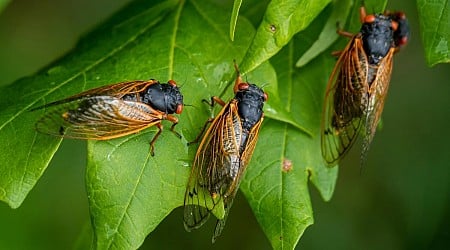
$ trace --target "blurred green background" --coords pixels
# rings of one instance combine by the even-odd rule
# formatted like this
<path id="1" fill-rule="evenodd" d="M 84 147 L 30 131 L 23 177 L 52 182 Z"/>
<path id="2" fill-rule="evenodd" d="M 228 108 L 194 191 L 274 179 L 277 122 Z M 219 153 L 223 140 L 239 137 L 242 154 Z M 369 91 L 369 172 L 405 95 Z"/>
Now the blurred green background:
<path id="1" fill-rule="evenodd" d="M 362 174 L 359 168 L 359 153 L 355 149 L 342 163 L 334 196 L 330 202 L 323 202 L 311 185 L 315 224 L 307 229 L 297 248 L 302 249 L 450 249 L 450 148 L 449 144 L 450 98 L 450 65 L 438 65 L 430 69 L 425 65 L 424 54 L 419 34 L 417 12 L 413 0 L 390 1 L 389 8 L 402 10 L 406 12 L 411 24 L 412 32 L 410 43 L 396 57 L 389 93 L 383 115 L 384 122 L 382 130 L 377 132 Z M 46 172 L 20 208 L 12 210 L 5 203 L 0 203 L 0 249 L 67 249 L 77 245 L 89 224 L 89 211 L 84 184 L 86 158 L 85 142 L 68 140 L 63 143 Z M 61 56 L 74 47 L 78 38 L 126 4 L 128 0 L 67 1 L 49 0 L 16 0 L 9 3 L 0 16 L 0 85 L 9 84 L 21 77 L 32 74 Z M 203 228 L 191 233 L 185 232 L 182 223 L 182 208 L 171 213 L 147 239 L 141 249 L 159 249 L 163 248 L 190 249 L 270 249 L 270 245 L 257 223 L 244 197 L 240 194 L 235 202 L 223 234 L 215 244 L 211 245 L 210 241 L 214 225 L 213 219 Z"/>

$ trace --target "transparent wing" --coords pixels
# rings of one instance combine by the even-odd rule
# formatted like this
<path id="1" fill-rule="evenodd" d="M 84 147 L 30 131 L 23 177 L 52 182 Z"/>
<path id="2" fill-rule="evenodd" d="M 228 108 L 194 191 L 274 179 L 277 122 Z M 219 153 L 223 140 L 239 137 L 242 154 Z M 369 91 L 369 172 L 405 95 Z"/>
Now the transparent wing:
<path id="1" fill-rule="evenodd" d="M 257 141 L 259 135 L 259 131 L 262 123 L 264 119 L 264 114 L 259 121 L 254 125 L 249 133 L 245 148 L 245 149 L 242 153 L 241 160 L 242 158 L 242 165 L 247 166 L 250 161 L 254 151 Z M 246 170 L 244 169 L 243 168 L 242 172 Z"/>
<path id="2" fill-rule="evenodd" d="M 258 137 L 260 127 L 263 120 L 263 116 L 252 128 L 248 135 L 247 140 L 245 143 L 244 149 L 241 154 L 240 160 L 240 166 L 237 177 L 236 177 L 234 182 L 232 182 L 229 188 L 230 194 L 225 197 L 224 202 L 224 206 L 225 214 L 223 219 L 217 220 L 212 240 L 214 243 L 216 239 L 221 233 L 225 225 L 229 212 L 229 211 L 232 206 L 234 198 L 238 190 L 243 174 L 245 171 L 247 166 L 250 161 L 254 151 Z"/>
<path id="3" fill-rule="evenodd" d="M 110 85 L 89 90 L 85 92 L 79 94 L 76 96 L 95 95 L 104 95 L 113 96 L 121 99 L 125 95 L 140 94 L 149 87 L 149 86 L 160 82 L 153 80 L 141 81 L 136 81 L 124 82 Z"/>
<path id="4" fill-rule="evenodd" d="M 348 151 L 354 143 L 362 126 L 362 122 L 368 101 L 367 95 L 368 91 L 368 85 L 367 81 L 368 73 L 368 63 L 367 58 L 363 49 L 361 40 L 357 34 L 348 44 L 341 54 L 329 79 L 323 108 L 321 128 L 321 144 L 323 159 L 330 165 L 335 165 Z"/>
<path id="5" fill-rule="evenodd" d="M 31 111 L 50 107 L 74 101 L 78 99 L 88 98 L 95 96 L 109 96 L 119 98 L 119 99 L 126 95 L 135 95 L 137 97 L 146 89 L 151 85 L 159 82 L 155 80 L 149 80 L 147 81 L 134 81 L 118 83 L 110 85 L 100 87 L 88 90 L 61 100 L 49 103 L 48 104 L 31 109 Z M 139 98 L 135 99 L 138 100 Z"/>
<path id="6" fill-rule="evenodd" d="M 379 120 L 381 116 L 384 107 L 384 103 L 386 98 L 389 86 L 392 70 L 393 60 L 393 56 L 395 52 L 396 48 L 391 48 L 387 55 L 383 59 L 378 66 L 374 81 L 373 82 L 370 87 L 369 94 L 369 98 L 367 112 L 365 119 L 365 132 L 362 151 L 361 156 L 361 161 L 364 162 L 366 155 L 375 134 Z"/>
<path id="7" fill-rule="evenodd" d="M 198 228 L 205 223 L 209 216 L 210 212 L 214 209 L 216 205 L 223 201 L 224 195 L 228 190 L 229 185 L 233 181 L 229 175 L 230 165 L 234 158 L 239 158 L 239 148 L 235 142 L 224 136 L 228 133 L 235 133 L 228 124 L 238 112 L 234 113 L 230 103 L 224 106 L 221 111 L 216 117 L 206 132 L 201 142 L 196 154 L 185 195 L 184 208 L 184 222 L 185 226 L 188 231 Z"/>
<path id="8" fill-rule="evenodd" d="M 105 140 L 115 138 L 137 132 L 141 130 L 159 123 L 163 118 L 163 114 L 147 105 L 139 102 L 129 101 L 124 101 L 115 97 L 107 96 L 93 96 L 91 97 L 84 97 L 65 102 L 47 106 L 46 114 L 36 123 L 36 128 L 39 132 L 69 138 L 82 139 Z"/>

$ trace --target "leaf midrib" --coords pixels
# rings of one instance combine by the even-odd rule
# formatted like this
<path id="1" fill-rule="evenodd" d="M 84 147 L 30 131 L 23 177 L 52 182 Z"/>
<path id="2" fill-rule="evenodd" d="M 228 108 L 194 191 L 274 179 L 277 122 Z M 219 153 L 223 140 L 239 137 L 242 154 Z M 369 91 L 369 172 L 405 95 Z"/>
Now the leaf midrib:
<path id="1" fill-rule="evenodd" d="M 119 222 L 116 228 L 118 233 L 114 234 L 112 238 L 107 247 L 107 249 L 110 249 L 112 244 L 116 242 L 115 238 L 120 235 L 120 229 L 125 221 L 125 216 L 128 212 L 130 208 L 132 201 L 136 195 L 137 190 L 142 177 L 143 177 L 143 173 L 149 161 L 150 154 L 148 154 L 146 159 L 142 166 L 141 165 L 141 170 L 136 181 L 125 208 L 119 220 Z M 175 15 L 174 16 L 174 25 L 172 34 L 172 38 L 170 43 L 169 58 L 169 78 L 167 79 L 172 79 L 173 75 L 174 65 L 174 53 L 179 22 L 181 14 L 185 1 L 183 0 L 180 3 Z M 148 26 L 145 28 L 149 28 Z"/>

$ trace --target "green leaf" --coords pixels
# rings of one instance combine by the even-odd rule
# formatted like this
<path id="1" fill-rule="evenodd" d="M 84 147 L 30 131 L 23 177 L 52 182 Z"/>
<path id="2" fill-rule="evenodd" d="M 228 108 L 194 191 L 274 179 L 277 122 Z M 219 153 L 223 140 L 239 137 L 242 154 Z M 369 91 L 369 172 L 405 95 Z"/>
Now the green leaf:
<path id="1" fill-rule="evenodd" d="M 321 32 L 317 39 L 309 49 L 299 59 L 296 64 L 297 67 L 301 67 L 305 65 L 321 53 L 335 42 L 339 36 L 336 31 L 336 23 L 338 22 L 343 25 L 350 11 L 353 1 L 351 0 L 334 0 L 333 3 L 333 10 Z"/>
<path id="2" fill-rule="evenodd" d="M 147 235 L 175 208 L 183 205 L 184 194 L 192 160 L 195 152 L 195 147 L 186 147 L 186 143 L 194 139 L 209 116 L 209 108 L 201 103 L 199 97 L 194 105 L 198 105 L 193 112 L 180 116 L 180 123 L 175 129 L 183 135 L 182 141 L 169 132 L 162 134 L 156 143 L 155 156 L 150 157 L 148 144 L 156 129 L 146 131 L 136 135 L 103 142 L 90 142 L 88 149 L 87 187 L 96 238 L 95 240 L 96 248 L 102 249 L 111 247 L 125 249 L 131 249 L 139 247 Z M 199 13 L 194 13 L 192 7 L 187 2 L 180 13 L 180 28 L 184 26 L 182 18 L 188 18 L 194 14 L 212 14 L 219 11 L 211 6 L 202 5 L 205 9 L 196 9 Z M 274 79 L 274 73 L 266 63 L 247 77 L 260 82 L 264 79 Z M 205 26 L 201 19 L 197 24 L 191 23 L 188 27 Z M 247 33 L 252 31 L 248 23 L 244 23 L 243 28 Z M 212 72 L 205 72 L 204 78 L 213 77 Z M 223 217 L 223 206 L 221 211 L 217 212 L 216 217 Z M 186 42 L 182 36 L 176 39 L 182 44 Z M 193 95 L 193 91 L 202 91 L 197 88 L 187 92 Z M 214 38 L 217 34 L 212 33 L 210 38 L 214 43 Z M 175 70 L 184 66 L 175 64 Z M 203 95 L 211 96 L 215 90 Z M 175 52 L 175 58 L 180 56 Z M 214 82 L 209 85 L 214 86 Z M 194 126 L 189 126 L 190 122 Z M 191 48 L 187 48 L 189 52 Z"/>
<path id="3" fill-rule="evenodd" d="M 39 179 L 60 143 L 60 139 L 34 132 L 34 124 L 45 111 L 27 112 L 29 108 L 63 98 L 97 86 L 123 81 L 154 78 L 163 81 L 174 78 L 181 87 L 187 106 L 179 117 L 180 121 L 175 130 L 182 135 L 181 141 L 166 129 L 156 143 L 154 158 L 149 155 L 149 142 L 157 130 L 154 126 L 138 134 L 103 142 L 89 142 L 86 180 L 96 248 L 138 248 L 145 238 L 174 208 L 182 205 L 185 187 L 197 146 L 186 147 L 186 142 L 195 138 L 211 114 L 210 109 L 199 101 L 217 94 L 227 101 L 232 95 L 232 86 L 235 75 L 232 60 L 242 61 L 250 46 L 254 46 L 254 29 L 246 19 L 242 18 L 233 43 L 229 39 L 228 12 L 205 0 L 177 1 L 142 1 L 134 2 L 82 40 L 74 51 L 37 75 L 17 82 L 1 90 L 0 107 L 0 151 L 4 152 L 0 166 L 0 198 L 17 208 Z M 306 227 L 312 223 L 312 212 L 307 183 L 310 179 L 326 201 L 332 196 L 338 168 L 326 168 L 321 159 L 318 130 L 324 89 L 335 58 L 326 53 L 318 56 L 301 69 L 294 68 L 295 61 L 313 42 L 304 40 L 306 30 L 301 33 L 272 59 L 275 69 L 262 59 L 244 78 L 263 87 L 270 97 L 265 107 L 266 117 L 255 154 L 241 186 L 273 248 L 293 248 Z M 315 2 L 307 6 L 306 1 L 299 1 L 301 8 L 292 9 L 292 20 L 287 22 L 274 12 L 290 10 L 284 5 L 266 12 L 266 17 L 276 16 L 289 34 L 283 37 L 279 33 L 274 37 L 287 44 L 292 36 L 300 30 L 304 30 L 326 4 L 319 5 Z M 285 173 L 280 169 L 285 159 L 292 161 L 293 170 Z M 323 26 L 307 27 L 319 31 Z M 308 8 L 307 15 L 298 15 Z M 162 122 L 167 129 L 170 122 Z"/>
<path id="4" fill-rule="evenodd" d="M 244 21 L 239 37 L 244 37 L 233 44 L 227 40 L 225 18 L 209 18 L 218 16 L 225 17 L 224 12 L 206 3 L 172 1 L 157 3 L 140 2 L 131 5 L 83 40 L 75 51 L 38 76 L 24 80 L 4 89 L 3 94 L 7 94 L 1 102 L 2 111 L 0 118 L 2 161 L 0 178 L 1 198 L 13 207 L 18 207 L 39 178 L 62 140 L 34 132 L 33 124 L 44 112 L 26 112 L 30 107 L 35 106 L 41 99 L 56 100 L 89 88 L 109 83 L 135 79 L 178 79 L 185 96 L 185 102 L 194 105 L 181 116 L 178 131 L 186 138 L 193 139 L 208 117 L 209 111 L 197 100 L 221 93 L 216 90 L 226 88 L 234 76 L 233 59 L 240 59 L 251 40 L 246 35 L 255 32 L 250 24 Z M 169 133 L 163 133 L 157 144 L 156 157 L 148 157 L 149 148 L 148 141 L 154 135 L 155 129 L 150 129 L 137 135 L 110 141 L 89 143 L 89 161 L 87 173 L 87 185 L 97 247 L 112 246 L 123 248 L 137 248 L 148 234 L 174 208 L 182 205 L 184 192 L 192 156 L 188 157 L 186 139 L 181 141 Z M 254 79 L 260 82 L 269 81 L 273 87 L 267 86 L 267 91 L 277 97 L 274 72 L 266 64 Z M 12 93 L 22 93 L 23 89 L 28 89 L 29 94 L 19 97 Z M 154 197 L 164 197 L 165 203 Z M 204 33 L 201 37 L 192 30 Z M 178 152 L 177 157 L 174 161 L 174 152 Z M 210 44 L 218 45 L 211 48 Z"/>
<path id="5" fill-rule="evenodd" d="M 272 245 L 273 249 L 293 249 L 306 228 L 313 223 L 312 207 L 307 182 L 311 181 L 318 190 L 324 200 L 331 199 L 334 189 L 338 172 L 338 167 L 330 168 L 324 165 L 320 150 L 320 126 L 323 98 L 328 79 L 336 60 L 328 50 L 317 56 L 300 69 L 294 66 L 295 59 L 300 57 L 314 42 L 312 33 L 318 33 L 323 25 L 322 20 L 315 20 L 308 28 L 295 36 L 293 40 L 270 60 L 275 69 L 278 77 L 278 91 L 287 111 L 292 114 L 294 120 L 301 120 L 303 125 L 312 132 L 312 137 L 306 135 L 288 124 L 269 119 L 264 123 L 258 144 L 244 180 L 241 185 L 241 189 L 249 202 L 257 219 Z M 355 26 L 354 33 L 359 32 L 359 6 L 354 6 L 353 11 L 357 16 L 351 16 L 350 26 Z M 287 160 L 293 168 L 289 171 L 282 170 Z M 382 9 L 378 5 L 369 5 L 371 9 Z"/>
<path id="6" fill-rule="evenodd" d="M 165 145 L 157 145 L 157 156 L 151 158 L 147 146 L 153 132 L 145 132 L 135 136 L 110 141 L 103 143 L 90 142 L 88 148 L 87 186 L 91 215 L 96 238 L 94 243 L 96 249 L 135 249 L 139 247 L 147 235 L 175 208 L 182 205 L 185 187 L 189 172 L 186 148 L 175 136 L 164 132 L 160 139 L 164 141 Z M 173 152 L 177 152 L 177 157 L 174 157 Z"/>
<path id="7" fill-rule="evenodd" d="M 303 1 L 274 1 L 270 2 L 265 13 L 263 20 L 260 25 L 250 47 L 247 52 L 240 66 L 242 72 L 250 71 L 279 51 L 292 37 L 296 33 L 306 28 L 310 23 L 327 4 L 330 0 L 322 0 L 313 2 Z M 291 124 L 311 136 L 312 134 L 310 128 L 304 124 L 302 120 L 297 120 L 285 109 L 275 108 L 283 106 L 277 96 L 271 97 L 271 101 L 267 106 L 266 111 L 266 115 L 271 118 Z M 244 10 L 252 16 L 254 16 L 251 11 L 244 6 Z"/>
<path id="8" fill-rule="evenodd" d="M 95 234 L 95 248 L 136 248 L 140 246 L 147 235 L 175 208 L 183 205 L 185 188 L 196 147 L 186 147 L 187 141 L 192 141 L 197 135 L 210 114 L 209 108 L 200 101 L 213 95 L 224 95 L 226 101 L 232 94 L 232 81 L 235 75 L 232 65 L 233 58 L 240 59 L 250 42 L 248 35 L 255 31 L 244 19 L 237 34 L 238 39 L 233 43 L 226 36 L 226 16 L 222 10 L 204 2 L 191 1 L 180 4 L 175 11 L 164 18 L 165 22 L 152 28 L 148 39 L 143 38 L 136 41 L 139 45 L 127 51 L 131 54 L 136 54 L 146 48 L 148 55 L 160 55 L 157 59 L 163 69 L 165 64 L 173 67 L 172 72 L 177 75 L 176 79 L 185 79 L 182 88 L 186 103 L 193 105 L 182 114 L 176 129 L 183 137 L 181 141 L 171 133 L 163 133 L 155 146 L 155 157 L 150 157 L 148 144 L 157 128 L 149 129 L 137 135 L 104 142 L 89 142 L 89 157 L 87 175 L 88 194 Z M 262 85 L 272 95 L 277 96 L 275 73 L 267 63 L 245 77 L 254 82 Z M 168 32 L 172 45 L 168 48 L 173 57 L 161 55 L 160 51 L 165 51 L 168 43 L 162 39 L 156 46 L 151 36 L 162 37 Z M 203 32 L 201 38 L 191 31 Z M 149 20 L 136 19 L 143 23 Z"/>
<path id="9" fill-rule="evenodd" d="M 178 1 L 165 1 L 160 3 L 134 4 L 115 16 L 107 23 L 82 40 L 74 51 L 34 77 L 26 78 L 2 89 L 0 101 L 0 145 L 2 164 L 0 164 L 0 199 L 7 202 L 12 207 L 18 207 L 44 171 L 47 165 L 60 143 L 60 139 L 38 133 L 34 129 L 34 124 L 42 115 L 44 110 L 28 112 L 30 108 L 69 96 L 94 87 L 121 81 L 155 78 L 165 81 L 171 78 L 177 79 L 184 92 L 193 92 L 192 96 L 185 93 L 185 102 L 196 107 L 187 108 L 182 117 L 203 110 L 203 105 L 194 102 L 221 93 L 216 89 L 223 89 L 232 83 L 230 79 L 234 78 L 233 59 L 240 60 L 250 41 L 247 35 L 253 31 L 248 22 L 243 21 L 243 30 L 239 34 L 241 38 L 233 44 L 224 41 L 229 40 L 223 33 L 224 25 L 195 9 L 205 5 L 193 1 L 185 15 L 191 12 L 203 14 L 194 20 L 183 17 L 186 21 L 175 20 L 170 23 L 165 19 L 169 14 L 173 15 L 177 11 Z M 263 72 L 252 78 L 267 85 L 267 90 L 272 96 L 277 96 L 276 84 L 267 84 L 276 82 L 273 70 L 266 65 L 262 68 Z M 203 35 L 210 40 L 201 39 L 197 34 L 193 34 L 189 26 L 195 21 L 199 31 L 209 32 Z M 204 125 L 195 124 L 187 120 L 194 132 Z M 207 22 L 207 28 L 201 28 L 199 22 Z M 212 42 L 222 45 L 214 47 L 208 46 Z M 228 98 L 232 94 L 227 92 Z"/>
<path id="10" fill-rule="evenodd" d="M 230 21 L 230 38 L 233 42 L 234 40 L 234 38 L 237 21 L 239 14 L 239 10 L 241 6 L 242 2 L 242 0 L 235 0 L 233 4 L 233 8 Z"/>
<path id="11" fill-rule="evenodd" d="M 158 17 L 153 18 L 146 23 L 133 24 L 134 28 L 130 30 L 130 24 L 126 22 L 118 23 L 118 19 L 113 18 L 109 24 L 105 24 L 87 38 L 80 42 L 76 50 L 62 59 L 53 66 L 41 72 L 37 76 L 23 79 L 2 89 L 2 97 L 0 101 L 0 149 L 1 153 L 0 176 L 0 199 L 6 202 L 13 208 L 18 207 L 43 173 L 52 157 L 59 146 L 61 139 L 37 133 L 34 128 L 34 123 L 43 115 L 44 110 L 29 112 L 30 108 L 80 92 L 85 89 L 114 82 L 135 79 L 147 79 L 154 74 L 149 66 L 151 61 L 148 57 L 142 57 L 142 52 L 136 55 L 127 54 L 127 49 L 134 46 L 138 37 L 145 36 L 145 31 L 159 23 L 172 7 L 176 7 L 177 1 L 168 1 L 156 5 L 150 10 Z M 141 18 L 135 12 L 139 9 L 135 6 L 128 11 L 136 19 Z M 168 78 L 167 69 L 164 75 L 160 74 L 154 77 Z M 105 27 L 111 27 L 116 24 L 112 30 Z M 141 67 L 133 67 L 140 63 Z M 144 12 L 140 15 L 149 14 Z"/>
<path id="12" fill-rule="evenodd" d="M 306 228 L 313 223 L 313 219 L 311 203 L 309 196 L 308 181 L 311 180 L 317 188 L 325 200 L 329 200 L 332 195 L 336 181 L 338 168 L 328 168 L 323 162 L 320 150 L 320 133 L 319 133 L 323 96 L 328 77 L 323 68 L 330 70 L 335 60 L 328 54 L 319 56 L 302 69 L 295 68 L 294 61 L 299 55 L 297 48 L 304 42 L 296 38 L 277 54 L 271 61 L 277 72 L 281 98 L 290 111 L 298 119 L 303 119 L 313 130 L 313 137 L 308 136 L 292 126 L 272 119 L 267 119 L 264 123 L 254 155 L 241 186 L 242 190 L 254 212 L 257 219 L 272 245 L 273 249 L 293 249 Z M 292 162 L 292 170 L 283 172 L 283 163 Z"/>
<path id="13" fill-rule="evenodd" d="M 450 63 L 450 8 L 448 0 L 429 1 L 425 0 L 417 0 L 417 6 L 419 14 L 420 25 L 421 31 L 421 35 L 425 50 L 426 59 L 429 66 L 432 66 L 439 63 Z"/>
<path id="14" fill-rule="evenodd" d="M 32 107 L 69 96 L 94 87 L 121 81 L 155 78 L 164 81 L 175 78 L 181 87 L 186 103 L 193 106 L 186 108 L 176 129 L 183 137 L 182 141 L 169 132 L 163 133 L 156 144 L 155 157 L 149 157 L 149 143 L 157 128 L 151 128 L 136 135 L 104 142 L 90 142 L 88 148 L 87 188 L 94 233 L 94 243 L 97 248 L 138 248 L 145 238 L 174 208 L 182 205 L 184 192 L 195 147 L 187 147 L 186 142 L 194 139 L 210 115 L 209 108 L 202 104 L 200 100 L 215 95 L 223 95 L 227 99 L 232 96 L 231 87 L 235 76 L 232 60 L 240 61 L 249 45 L 254 29 L 244 18 L 232 44 L 227 35 L 227 13 L 206 1 L 189 1 L 135 2 L 116 15 L 109 21 L 82 40 L 74 51 L 37 76 L 25 79 L 3 89 L 0 104 L 0 149 L 3 153 L 0 176 L 1 198 L 13 207 L 18 207 L 39 179 L 60 143 L 60 139 L 37 133 L 34 129 L 34 124 L 45 111 L 26 112 Z M 272 96 L 278 97 L 275 72 L 267 63 L 246 76 L 260 85 Z M 274 109 L 280 108 L 273 104 Z"/>
<path id="15" fill-rule="evenodd" d="M 270 0 L 244 0 L 242 4 L 240 10 L 241 15 L 246 17 L 244 18 L 248 19 L 256 28 L 258 26 L 262 19 L 264 15 L 264 12 L 270 2 Z"/>
<path id="16" fill-rule="evenodd" d="M 303 0 L 276 0 L 270 2 L 267 8 L 263 19 L 257 30 L 256 34 L 249 49 L 246 54 L 244 60 L 241 64 L 241 68 L 243 72 L 249 72 L 274 55 L 284 46 L 285 46 L 296 33 L 306 28 L 310 23 L 318 14 L 331 0 L 319 0 L 315 1 Z"/>

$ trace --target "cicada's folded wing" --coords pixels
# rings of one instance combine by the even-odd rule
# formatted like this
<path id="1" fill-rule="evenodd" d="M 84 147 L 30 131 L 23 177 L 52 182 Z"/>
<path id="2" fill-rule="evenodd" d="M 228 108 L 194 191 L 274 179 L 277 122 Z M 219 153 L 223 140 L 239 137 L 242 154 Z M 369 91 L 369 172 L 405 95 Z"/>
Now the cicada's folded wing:
<path id="1" fill-rule="evenodd" d="M 248 135 L 248 138 L 246 143 L 245 150 L 242 152 L 241 159 L 243 165 L 246 166 L 248 165 L 252 157 L 257 141 L 259 135 L 259 131 L 262 123 L 264 119 L 264 115 L 252 128 Z M 241 172 L 242 172 L 246 171 L 243 168 Z"/>
<path id="2" fill-rule="evenodd" d="M 357 34 L 348 44 L 340 56 L 334 68 L 329 80 L 327 87 L 323 110 L 321 128 L 321 146 L 323 158 L 328 165 L 335 165 L 349 150 L 355 141 L 361 128 L 364 114 L 368 101 L 367 93 L 368 89 L 367 76 L 368 78 L 368 61 L 362 46 L 361 40 Z"/>
<path id="3" fill-rule="evenodd" d="M 373 83 L 371 84 L 369 92 L 368 111 L 365 118 L 365 134 L 363 143 L 363 147 L 361 155 L 361 161 L 363 162 L 366 154 L 373 139 L 382 113 L 389 86 L 391 75 L 392 74 L 393 56 L 396 52 L 396 48 L 391 48 L 387 55 L 381 60 L 377 68 L 376 74 Z"/>
<path id="4" fill-rule="evenodd" d="M 126 101 L 110 96 L 94 96 L 90 97 L 84 97 L 65 102 L 47 106 L 46 114 L 36 123 L 36 128 L 39 132 L 69 138 L 79 139 L 106 140 L 134 133 L 160 122 L 164 114 L 143 103 L 131 101 Z"/>
<path id="5" fill-rule="evenodd" d="M 263 116 L 252 128 L 248 133 L 246 141 L 242 151 L 240 157 L 239 165 L 236 165 L 238 171 L 234 181 L 230 183 L 228 190 L 229 194 L 226 195 L 224 199 L 224 206 L 225 214 L 223 219 L 217 221 L 212 241 L 214 242 L 221 233 L 226 223 L 227 218 L 234 199 L 238 190 L 244 173 L 250 161 L 254 151 L 257 141 L 260 128 L 263 120 Z M 238 142 L 241 140 L 235 140 Z"/>
<path id="6" fill-rule="evenodd" d="M 220 203 L 224 204 L 225 209 L 228 207 L 227 202 L 235 196 L 235 191 L 231 189 L 236 187 L 235 183 L 237 180 L 240 163 L 239 146 L 242 130 L 235 103 L 227 103 L 214 120 L 204 136 L 197 151 L 186 191 L 184 205 L 184 222 L 185 226 L 188 231 L 198 228 L 205 223 L 213 209 Z"/>

